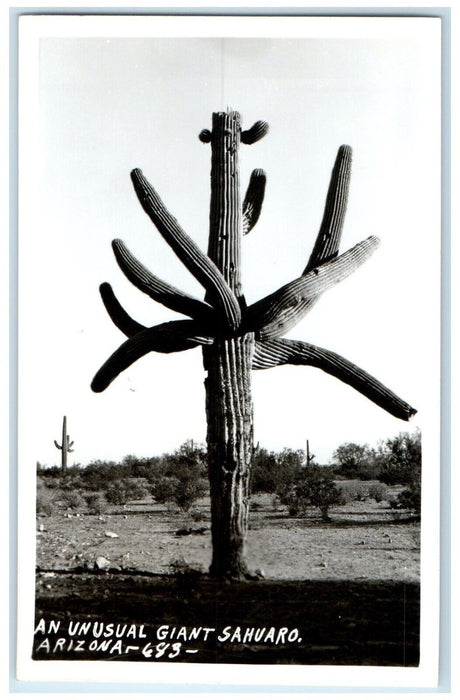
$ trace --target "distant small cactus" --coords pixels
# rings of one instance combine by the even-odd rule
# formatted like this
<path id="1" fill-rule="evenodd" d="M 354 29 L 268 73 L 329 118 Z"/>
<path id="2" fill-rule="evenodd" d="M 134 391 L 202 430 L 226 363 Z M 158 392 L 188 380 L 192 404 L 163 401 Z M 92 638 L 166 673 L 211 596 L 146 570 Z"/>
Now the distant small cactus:
<path id="1" fill-rule="evenodd" d="M 75 451 L 72 448 L 75 441 L 70 441 L 70 437 L 67 433 L 67 421 L 66 416 L 63 417 L 62 438 L 61 445 L 54 439 L 54 443 L 57 449 L 61 450 L 61 467 L 64 472 L 67 468 L 67 453 Z"/>

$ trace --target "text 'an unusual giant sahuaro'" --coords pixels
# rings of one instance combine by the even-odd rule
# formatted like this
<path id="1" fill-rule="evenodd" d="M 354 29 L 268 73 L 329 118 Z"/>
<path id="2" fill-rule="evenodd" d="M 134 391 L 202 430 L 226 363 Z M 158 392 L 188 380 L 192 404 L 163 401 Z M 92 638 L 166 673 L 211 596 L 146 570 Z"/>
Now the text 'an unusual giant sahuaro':
<path id="1" fill-rule="evenodd" d="M 372 254 L 379 240 L 372 236 L 339 256 L 338 250 L 346 207 L 351 167 L 351 147 L 341 145 L 333 170 L 321 226 L 308 263 L 300 276 L 266 297 L 248 306 L 242 293 L 241 272 L 241 237 L 250 231 L 258 220 L 263 202 L 266 178 L 262 170 L 253 170 L 244 200 L 240 198 L 238 155 L 240 143 L 251 144 L 262 138 L 269 128 L 265 122 L 257 122 L 248 130 L 242 130 L 239 112 L 229 111 L 213 113 L 212 129 L 200 132 L 200 141 L 211 144 L 212 155 L 209 245 L 207 255 L 188 237 L 139 169 L 132 170 L 131 177 L 140 203 L 161 234 L 185 266 L 205 288 L 204 300 L 194 298 L 155 276 L 138 261 L 120 240 L 113 241 L 113 249 L 120 268 L 134 285 L 153 299 L 190 318 L 146 327 L 133 320 L 118 302 L 109 284 L 102 284 L 100 290 L 104 304 L 113 322 L 128 338 L 103 365 L 93 379 L 92 389 L 97 392 L 105 390 L 112 380 L 139 358 L 150 352 L 172 353 L 201 346 L 205 371 L 208 464 L 211 500 L 213 554 L 210 575 L 238 580 L 249 575 L 244 550 L 248 521 L 249 476 L 253 445 L 253 405 L 251 395 L 251 371 L 289 364 L 315 366 L 343 381 L 398 418 L 406 420 L 416 411 L 371 376 L 336 353 L 304 342 L 281 337 L 309 311 L 323 292 L 348 276 Z"/>

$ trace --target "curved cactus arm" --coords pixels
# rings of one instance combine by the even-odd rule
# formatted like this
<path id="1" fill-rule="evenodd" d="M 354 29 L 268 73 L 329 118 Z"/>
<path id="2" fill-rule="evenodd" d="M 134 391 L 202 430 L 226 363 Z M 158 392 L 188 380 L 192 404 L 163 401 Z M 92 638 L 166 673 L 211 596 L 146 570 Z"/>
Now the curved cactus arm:
<path id="1" fill-rule="evenodd" d="M 74 452 L 74 449 L 70 448 L 71 447 L 68 447 L 67 452 Z"/>
<path id="2" fill-rule="evenodd" d="M 242 143 L 250 145 L 258 141 L 264 137 L 268 133 L 269 127 L 268 123 L 259 119 L 250 129 L 241 132 L 241 141 Z"/>
<path id="3" fill-rule="evenodd" d="M 111 319 L 116 327 L 123 332 L 126 336 L 130 337 L 147 328 L 133 319 L 131 317 L 122 307 L 115 295 L 110 284 L 105 282 L 100 285 L 99 289 L 103 303 Z"/>
<path id="4" fill-rule="evenodd" d="M 358 367 L 339 355 L 328 350 L 300 341 L 291 340 L 282 338 L 265 342 L 256 342 L 252 368 L 256 370 L 269 368 L 286 364 L 299 365 L 307 365 L 316 367 L 344 382 L 395 417 L 406 420 L 416 413 L 415 409 L 401 399 L 376 379 Z"/>
<path id="5" fill-rule="evenodd" d="M 266 175 L 262 169 L 257 169 L 252 172 L 249 183 L 243 203 L 242 211 L 243 215 L 243 236 L 250 232 L 257 222 L 259 218 L 264 198 L 266 182 Z"/>
<path id="6" fill-rule="evenodd" d="M 54 445 L 55 445 L 57 449 L 61 450 L 62 448 L 61 444 L 60 446 L 59 444 L 55 439 L 54 441 Z"/>
<path id="7" fill-rule="evenodd" d="M 161 303 L 168 308 L 196 319 L 209 318 L 216 313 L 209 304 L 184 293 L 158 278 L 154 275 L 138 261 L 121 240 L 117 239 L 112 242 L 112 247 L 118 264 L 130 282 L 153 299 Z"/>
<path id="8" fill-rule="evenodd" d="M 150 352 L 171 353 L 186 350 L 201 345 L 213 344 L 213 338 L 204 335 L 196 322 L 192 321 L 172 321 L 143 330 L 130 338 L 121 345 L 102 366 L 96 374 L 91 384 L 92 390 L 98 393 L 104 391 L 107 387 L 119 374 L 130 366 L 137 360 Z"/>
<path id="9" fill-rule="evenodd" d="M 352 162 L 352 150 L 350 146 L 342 145 L 339 149 L 332 172 L 326 200 L 322 222 L 311 256 L 303 274 L 307 274 L 315 267 L 336 257 L 338 252 L 347 205 Z"/>
<path id="10" fill-rule="evenodd" d="M 72 448 L 74 444 L 74 441 L 70 441 L 68 445 L 69 451 L 70 449 L 71 448 Z"/>
<path id="11" fill-rule="evenodd" d="M 370 257 L 380 243 L 376 236 L 372 236 L 359 243 L 342 255 L 313 269 L 308 273 L 285 285 L 278 290 L 248 307 L 245 322 L 248 331 L 253 331 L 258 333 L 257 339 L 266 340 L 282 335 L 302 318 L 312 306 L 317 296 L 347 277 Z"/>
<path id="12" fill-rule="evenodd" d="M 175 218 L 170 214 L 154 189 L 143 175 L 141 170 L 135 168 L 130 175 L 137 195 L 142 206 L 163 237 L 186 267 L 207 291 L 213 306 L 218 307 L 223 313 L 223 322 L 233 331 L 239 327 L 241 320 L 241 310 L 237 299 L 217 267 L 212 261 L 181 228 Z"/>

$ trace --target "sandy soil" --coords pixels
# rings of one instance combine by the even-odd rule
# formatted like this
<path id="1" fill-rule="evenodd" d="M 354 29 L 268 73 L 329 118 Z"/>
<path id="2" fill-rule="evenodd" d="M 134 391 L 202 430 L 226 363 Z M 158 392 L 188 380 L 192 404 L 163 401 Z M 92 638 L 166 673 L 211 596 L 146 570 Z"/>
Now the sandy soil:
<path id="1" fill-rule="evenodd" d="M 395 519 L 395 513 L 385 504 L 377 504 L 371 501 L 350 504 L 334 509 L 331 523 L 322 523 L 314 509 L 308 519 L 289 518 L 284 510 L 274 510 L 268 497 L 260 496 L 256 500 L 257 507 L 251 512 L 247 551 L 249 564 L 252 569 L 261 569 L 266 578 L 280 580 L 372 580 L 417 582 L 419 577 L 420 543 L 419 523 Z M 184 523 L 184 516 L 171 514 L 162 506 L 136 504 L 127 509 L 100 516 L 64 513 L 38 519 L 37 544 L 37 566 L 42 569 L 68 570 L 77 567 L 94 568 L 97 559 L 102 556 L 109 562 L 111 568 L 168 574 L 187 565 L 207 570 L 211 556 L 211 542 L 208 517 L 202 522 Z M 204 531 L 199 534 L 177 535 L 176 532 L 186 524 Z M 203 513 L 208 514 L 208 506 L 204 501 L 199 507 Z"/>

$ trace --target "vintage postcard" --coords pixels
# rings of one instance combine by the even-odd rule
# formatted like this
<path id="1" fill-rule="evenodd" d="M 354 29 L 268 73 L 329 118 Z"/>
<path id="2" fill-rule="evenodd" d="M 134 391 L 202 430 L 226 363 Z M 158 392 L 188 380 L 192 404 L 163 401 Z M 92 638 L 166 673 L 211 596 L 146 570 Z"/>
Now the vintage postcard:
<path id="1" fill-rule="evenodd" d="M 436 687 L 439 623 L 441 75 L 441 20 L 437 18 L 76 16 L 21 16 L 19 35 L 19 434 L 18 679 L 33 681 L 91 681 L 317 687 Z"/>

